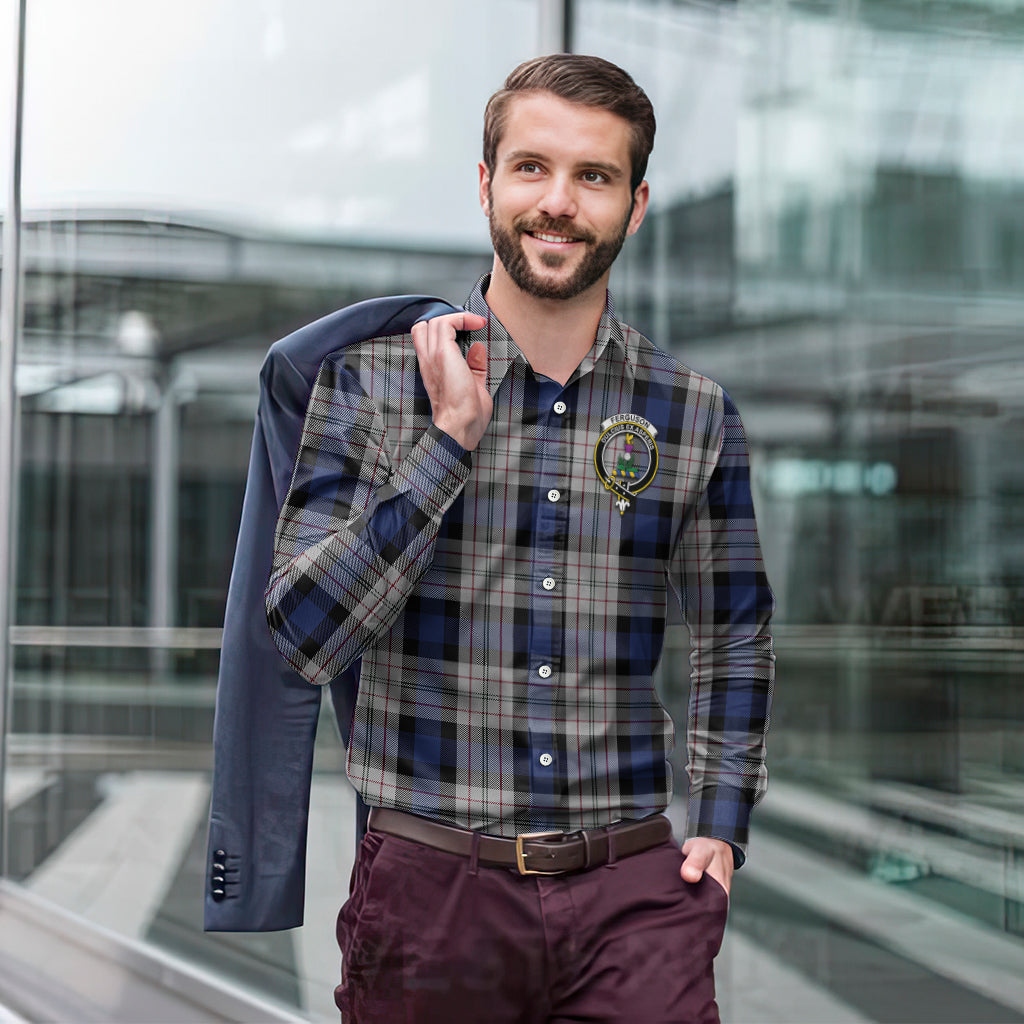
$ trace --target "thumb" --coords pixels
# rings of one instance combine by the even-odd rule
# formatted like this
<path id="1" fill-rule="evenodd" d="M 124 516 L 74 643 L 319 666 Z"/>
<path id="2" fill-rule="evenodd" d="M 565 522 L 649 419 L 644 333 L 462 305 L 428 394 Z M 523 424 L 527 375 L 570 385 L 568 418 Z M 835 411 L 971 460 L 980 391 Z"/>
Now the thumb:
<path id="1" fill-rule="evenodd" d="M 466 356 L 467 362 L 471 370 L 478 376 L 486 377 L 488 363 L 487 356 L 487 347 L 481 342 L 475 342 L 470 348 Z"/>
<path id="2" fill-rule="evenodd" d="M 686 849 L 691 845 L 689 841 L 682 846 L 684 859 L 680 872 L 684 880 L 691 882 L 696 882 L 700 880 L 711 859 L 708 855 L 702 856 L 702 850 L 694 851 Z"/>

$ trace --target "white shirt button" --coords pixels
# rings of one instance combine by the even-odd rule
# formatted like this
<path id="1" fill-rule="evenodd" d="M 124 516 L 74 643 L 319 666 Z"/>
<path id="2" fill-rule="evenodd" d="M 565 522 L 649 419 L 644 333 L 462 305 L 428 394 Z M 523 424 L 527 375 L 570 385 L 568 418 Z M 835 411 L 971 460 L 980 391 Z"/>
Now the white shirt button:
<path id="1" fill-rule="evenodd" d="M 553 503 L 557 502 L 560 498 L 560 491 L 556 489 L 550 489 L 547 495 L 549 501 Z"/>
<path id="2" fill-rule="evenodd" d="M 556 582 L 553 577 L 547 577 L 542 581 L 542 585 L 544 589 L 549 591 L 554 589 Z"/>
<path id="3" fill-rule="evenodd" d="M 539 676 L 546 679 L 550 677 L 552 673 L 552 669 L 550 665 L 546 665 L 539 666 L 538 672 Z"/>
<path id="4" fill-rule="evenodd" d="M 551 765 L 553 761 L 552 755 L 549 753 L 542 753 L 539 757 L 539 762 L 542 766 L 547 767 Z"/>
<path id="5" fill-rule="evenodd" d="M 565 413 L 567 409 L 567 405 L 564 401 L 558 400 L 553 404 L 553 409 L 556 414 L 561 415 Z"/>

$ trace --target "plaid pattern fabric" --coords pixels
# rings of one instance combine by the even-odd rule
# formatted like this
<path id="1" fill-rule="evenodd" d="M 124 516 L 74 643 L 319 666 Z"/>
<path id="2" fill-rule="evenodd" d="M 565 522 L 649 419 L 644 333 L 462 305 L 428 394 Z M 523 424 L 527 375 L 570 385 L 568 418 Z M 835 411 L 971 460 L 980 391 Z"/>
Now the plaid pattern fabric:
<path id="1" fill-rule="evenodd" d="M 688 743 L 691 788 L 689 833 L 725 838 L 743 855 L 750 811 L 767 786 L 763 755 L 775 665 L 768 626 L 773 603 L 757 541 L 744 434 L 733 404 L 718 385 L 688 369 L 616 318 L 609 299 L 594 346 L 565 386 L 536 375 L 484 301 L 485 277 L 466 304 L 489 323 L 464 339 L 487 343 L 494 415 L 476 452 L 468 453 L 434 425 L 409 336 L 377 338 L 348 347 L 324 362 L 312 394 L 290 491 L 279 517 L 266 609 L 273 636 L 284 657 L 312 683 L 325 683 L 359 657 L 362 671 L 348 754 L 348 775 L 367 801 L 498 835 L 592 827 L 662 811 L 671 799 L 674 728 L 651 683 L 662 649 L 670 591 L 681 605 L 693 645 Z M 650 425 L 657 452 L 638 462 L 626 433 L 610 465 L 623 477 L 657 461 L 653 477 L 622 512 L 599 473 L 597 446 L 613 418 L 627 414 Z"/>

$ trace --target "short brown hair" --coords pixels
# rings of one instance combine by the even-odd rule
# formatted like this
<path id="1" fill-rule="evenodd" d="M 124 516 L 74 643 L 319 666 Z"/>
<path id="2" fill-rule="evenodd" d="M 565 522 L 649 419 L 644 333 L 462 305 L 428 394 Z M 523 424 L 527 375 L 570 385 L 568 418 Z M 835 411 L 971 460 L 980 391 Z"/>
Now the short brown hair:
<path id="1" fill-rule="evenodd" d="M 547 91 L 569 102 L 605 109 L 627 120 L 631 129 L 631 190 L 635 190 L 644 178 L 650 153 L 653 147 L 656 123 L 652 104 L 646 94 L 626 71 L 601 57 L 561 53 L 534 58 L 519 65 L 508 76 L 503 87 L 491 96 L 484 114 L 483 159 L 489 174 L 493 177 L 498 145 L 504 131 L 511 99 L 521 93 Z"/>

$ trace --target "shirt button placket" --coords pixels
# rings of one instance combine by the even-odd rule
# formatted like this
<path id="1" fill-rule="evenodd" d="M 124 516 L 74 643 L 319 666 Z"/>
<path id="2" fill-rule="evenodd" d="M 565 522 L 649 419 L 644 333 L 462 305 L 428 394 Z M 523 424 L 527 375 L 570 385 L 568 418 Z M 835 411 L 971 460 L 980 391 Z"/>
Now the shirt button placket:
<path id="1" fill-rule="evenodd" d="M 563 428 L 568 425 L 568 404 L 559 394 L 561 386 L 548 381 L 542 383 L 539 404 L 537 458 L 535 469 L 538 489 L 534 511 L 534 546 L 532 554 L 537 573 L 535 578 L 540 584 L 531 603 L 531 632 L 529 685 L 531 690 L 530 719 L 530 741 L 534 770 L 539 773 L 537 794 L 545 803 L 556 793 L 561 773 L 554 760 L 560 739 L 552 723 L 558 720 L 560 696 L 555 680 L 561 654 L 561 643 L 555 639 L 561 624 L 564 566 L 561 554 L 568 513 L 567 491 L 561 486 Z"/>

